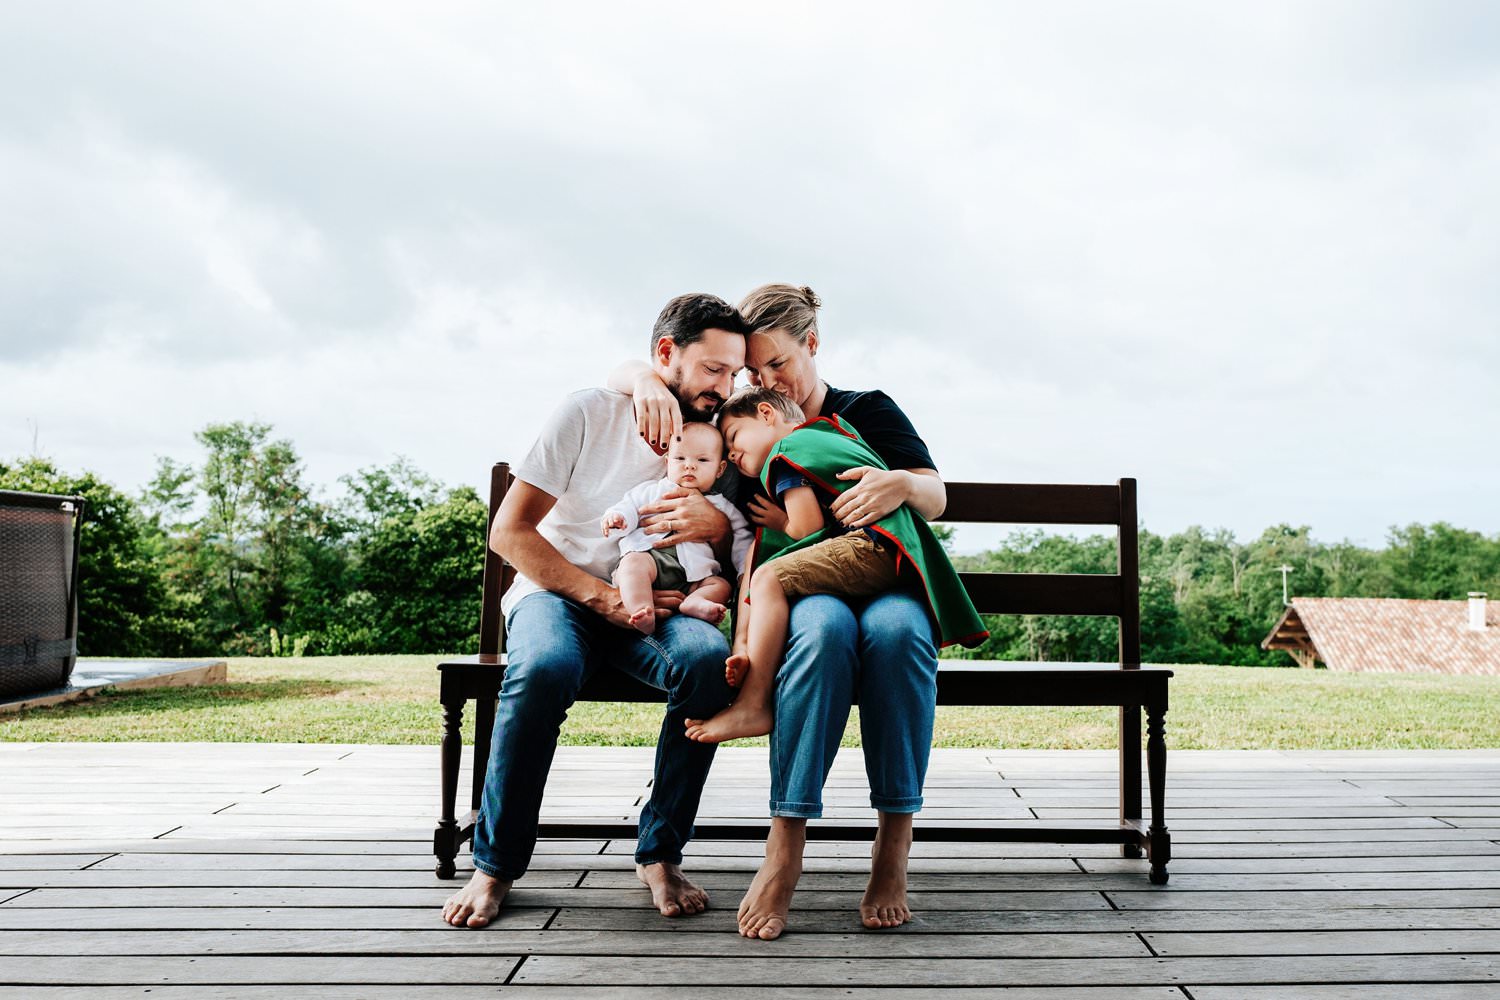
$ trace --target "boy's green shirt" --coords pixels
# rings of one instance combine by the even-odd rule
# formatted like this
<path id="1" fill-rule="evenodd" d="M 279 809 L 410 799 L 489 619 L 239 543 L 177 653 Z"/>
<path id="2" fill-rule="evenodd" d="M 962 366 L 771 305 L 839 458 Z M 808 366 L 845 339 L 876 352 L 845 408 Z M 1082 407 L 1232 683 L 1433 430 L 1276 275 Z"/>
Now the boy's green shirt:
<path id="1" fill-rule="evenodd" d="M 898 573 L 914 572 L 920 577 L 931 614 L 937 622 L 941 645 L 962 644 L 976 647 L 989 636 L 954 568 L 925 519 L 904 504 L 870 527 L 896 544 Z M 862 465 L 887 470 L 887 466 L 853 427 L 836 415 L 808 420 L 774 446 L 761 472 L 762 484 L 770 494 L 774 467 L 779 463 L 800 473 L 822 494 L 819 500 L 828 501 L 855 485 L 857 480 L 840 480 L 837 473 Z M 770 527 L 762 527 L 758 533 L 752 565 L 756 567 L 771 559 L 801 549 L 831 537 L 826 527 L 798 541 Z"/>

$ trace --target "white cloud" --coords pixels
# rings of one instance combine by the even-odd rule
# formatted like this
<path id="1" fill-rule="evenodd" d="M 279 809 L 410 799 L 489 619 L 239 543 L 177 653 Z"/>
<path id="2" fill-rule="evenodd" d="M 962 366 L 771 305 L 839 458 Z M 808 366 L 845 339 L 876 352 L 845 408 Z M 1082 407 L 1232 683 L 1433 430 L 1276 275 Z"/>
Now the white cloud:
<path id="1" fill-rule="evenodd" d="M 481 483 L 488 461 L 519 456 L 555 398 L 642 349 L 657 309 L 676 292 L 711 289 L 732 299 L 764 280 L 808 282 L 826 298 L 824 375 L 841 386 L 881 385 L 908 408 L 949 474 L 1066 481 L 1139 476 L 1148 526 L 1227 525 L 1244 536 L 1280 519 L 1375 542 L 1389 523 L 1442 518 L 1496 532 L 1500 463 L 1483 461 L 1499 398 L 1500 148 L 1500 57 L 1486 44 L 1500 18 L 1486 5 L 1255 4 L 1232 7 L 1166 3 L 1029 9 L 988 5 L 772 4 L 727 16 L 698 5 L 537 7 L 359 5 L 15 7 L 0 15 L 0 206 L 9 238 L 0 260 L 0 456 L 27 451 L 37 418 L 44 451 L 133 487 L 150 475 L 152 454 L 191 452 L 191 433 L 208 420 L 259 417 L 296 441 L 320 482 L 402 452 L 443 479 Z M 62 408 L 52 388 L 70 378 L 86 398 Z"/>

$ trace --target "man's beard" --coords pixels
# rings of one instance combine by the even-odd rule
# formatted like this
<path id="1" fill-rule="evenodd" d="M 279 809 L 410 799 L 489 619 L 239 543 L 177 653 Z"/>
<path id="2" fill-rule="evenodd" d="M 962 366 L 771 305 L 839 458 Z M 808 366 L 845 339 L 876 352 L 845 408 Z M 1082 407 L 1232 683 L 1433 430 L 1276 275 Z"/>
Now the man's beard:
<path id="1" fill-rule="evenodd" d="M 685 419 L 706 422 L 712 419 L 714 413 L 723 401 L 716 393 L 701 394 L 691 399 L 684 398 L 682 390 L 683 380 L 681 365 L 674 367 L 669 373 L 665 384 L 678 400 Z"/>

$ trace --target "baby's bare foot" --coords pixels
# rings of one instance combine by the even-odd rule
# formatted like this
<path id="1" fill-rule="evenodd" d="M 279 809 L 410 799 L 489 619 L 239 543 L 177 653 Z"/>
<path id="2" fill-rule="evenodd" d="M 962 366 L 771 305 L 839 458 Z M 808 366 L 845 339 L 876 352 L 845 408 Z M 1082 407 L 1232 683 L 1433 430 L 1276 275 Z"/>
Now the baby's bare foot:
<path id="1" fill-rule="evenodd" d="M 801 874 L 801 860 L 786 858 L 774 858 L 767 856 L 740 905 L 738 913 L 738 928 L 743 937 L 770 940 L 780 937 L 786 927 L 790 904 Z"/>
<path id="2" fill-rule="evenodd" d="M 511 886 L 510 882 L 499 880 L 481 871 L 475 871 L 470 881 L 446 901 L 443 910 L 443 921 L 457 927 L 481 928 L 494 920 L 505 897 Z"/>
<path id="3" fill-rule="evenodd" d="M 750 662 L 748 656 L 741 654 L 732 654 L 726 661 L 726 667 L 725 674 L 728 685 L 733 688 L 738 688 L 741 684 L 750 667 Z"/>
<path id="4" fill-rule="evenodd" d="M 739 738 L 767 735 L 772 729 L 773 715 L 769 707 L 755 707 L 737 702 L 706 720 L 686 719 L 686 736 L 698 742 L 718 743 Z"/>
<path id="5" fill-rule="evenodd" d="M 655 630 L 655 613 L 653 608 L 648 606 L 639 610 L 632 614 L 629 620 L 629 624 L 644 634 L 650 635 Z"/>
<path id="6" fill-rule="evenodd" d="M 637 876 L 650 889 L 654 904 L 662 915 L 670 917 L 700 913 L 708 906 L 708 897 L 706 893 L 687 879 L 677 864 L 658 863 L 649 865 L 637 865 Z"/>
<path id="7" fill-rule="evenodd" d="M 694 595 L 689 595 L 679 606 L 679 613 L 716 625 L 721 622 L 727 611 L 725 605 Z"/>

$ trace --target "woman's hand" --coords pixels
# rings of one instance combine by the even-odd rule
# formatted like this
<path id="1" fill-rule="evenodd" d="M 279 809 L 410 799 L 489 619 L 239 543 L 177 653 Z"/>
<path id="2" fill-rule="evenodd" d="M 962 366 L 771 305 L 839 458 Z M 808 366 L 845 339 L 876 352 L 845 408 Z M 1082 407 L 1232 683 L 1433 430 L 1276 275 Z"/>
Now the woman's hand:
<path id="1" fill-rule="evenodd" d="M 910 474 L 900 470 L 882 470 L 862 465 L 837 474 L 839 480 L 853 480 L 857 482 L 833 501 L 829 511 L 844 526 L 852 529 L 865 527 L 878 521 L 895 510 L 908 500 L 910 489 Z"/>
<path id="2" fill-rule="evenodd" d="M 729 528 L 729 519 L 698 491 L 677 487 L 665 492 L 660 500 L 640 508 L 641 520 L 646 533 L 663 536 L 653 548 L 663 548 L 686 541 L 701 541 L 713 545 L 723 539 Z"/>
<path id="3" fill-rule="evenodd" d="M 676 396 L 654 372 L 647 371 L 639 376 L 634 383 L 632 398 L 639 431 L 644 440 L 659 454 L 664 454 L 673 440 L 681 433 L 683 422 L 680 403 Z"/>
<path id="4" fill-rule="evenodd" d="M 789 520 L 786 511 L 762 495 L 757 495 L 748 505 L 750 520 L 757 525 L 770 528 L 784 534 L 788 525 Z"/>

